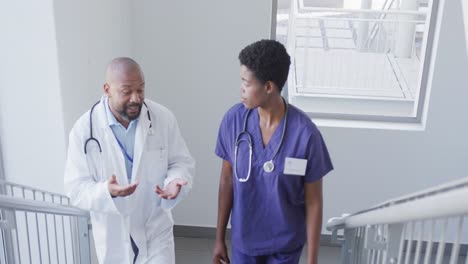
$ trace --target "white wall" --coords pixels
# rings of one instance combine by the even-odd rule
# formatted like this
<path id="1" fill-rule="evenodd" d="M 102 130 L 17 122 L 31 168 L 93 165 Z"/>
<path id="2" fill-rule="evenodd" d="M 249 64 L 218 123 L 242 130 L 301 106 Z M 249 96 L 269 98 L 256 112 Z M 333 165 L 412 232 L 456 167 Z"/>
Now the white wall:
<path id="1" fill-rule="evenodd" d="M 0 9 L 2 40 L 0 48 L 2 56 L 0 98 L 0 135 L 6 179 L 17 182 L 56 192 L 63 192 L 63 171 L 66 154 L 67 135 L 77 118 L 89 108 L 101 96 L 105 73 L 105 66 L 111 58 L 118 56 L 131 56 L 130 21 L 131 2 L 123 0 L 91 1 L 56 1 L 48 0 L 39 4 L 35 1 L 17 2 L 5 2 Z"/>
<path id="2" fill-rule="evenodd" d="M 67 135 L 76 120 L 96 102 L 103 93 L 103 85 L 105 81 L 105 67 L 112 58 L 120 56 L 131 56 L 130 19 L 131 11 L 131 1 L 121 0 L 105 0 L 95 1 L 91 0 L 71 1 L 54 0 L 57 37 L 62 94 L 64 110 L 65 126 Z"/>
<path id="3" fill-rule="evenodd" d="M 65 142 L 57 54 L 52 0 L 43 1 L 3 1 L 0 10 L 0 30 L 1 34 L 0 51 L 1 58 L 0 71 L 0 132 L 5 174 L 7 180 L 34 186 L 43 189 L 60 192 L 63 188 L 63 171 L 65 159 Z"/>
<path id="4" fill-rule="evenodd" d="M 161 1 L 141 0 L 136 2 L 134 10 L 133 51 L 137 60 L 141 63 L 147 78 L 147 97 L 155 100 L 170 108 L 178 119 L 181 130 L 191 152 L 197 161 L 196 176 L 193 190 L 188 198 L 175 209 L 174 216 L 177 224 L 199 226 L 215 226 L 217 213 L 217 194 L 221 160 L 214 155 L 218 126 L 225 111 L 231 106 L 239 101 L 239 64 L 237 55 L 244 46 L 258 39 L 269 37 L 271 6 L 271 0 L 251 1 L 247 0 L 231 1 Z"/>
<path id="5" fill-rule="evenodd" d="M 164 104 L 173 110 L 178 118 L 184 136 L 197 162 L 197 172 L 194 188 L 190 196 L 175 211 L 176 224 L 214 227 L 216 223 L 218 181 L 221 161 L 213 154 L 218 126 L 223 114 L 230 106 L 238 101 L 239 95 L 238 64 L 237 55 L 241 48 L 254 41 L 269 36 L 270 10 L 270 1 L 233 1 L 226 3 L 212 0 L 200 2 L 178 1 L 159 2 L 149 1 L 137 1 L 134 10 L 133 51 L 135 56 L 142 64 L 147 76 L 148 96 Z M 329 147 L 336 170 L 325 178 L 325 204 L 324 219 L 346 212 L 353 212 L 394 197 L 467 175 L 468 126 L 464 116 L 468 108 L 463 102 L 468 95 L 468 91 L 461 87 L 468 82 L 467 75 L 462 73 L 468 66 L 463 44 L 463 32 L 460 7 L 458 1 L 448 1 L 444 14 L 444 19 L 426 131 L 425 132 L 320 127 Z"/>

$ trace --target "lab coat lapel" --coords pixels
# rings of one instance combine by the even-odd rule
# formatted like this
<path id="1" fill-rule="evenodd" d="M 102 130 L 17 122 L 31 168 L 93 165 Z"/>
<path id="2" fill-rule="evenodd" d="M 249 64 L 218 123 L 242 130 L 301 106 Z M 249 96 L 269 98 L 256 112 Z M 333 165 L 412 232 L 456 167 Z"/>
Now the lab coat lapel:
<path id="1" fill-rule="evenodd" d="M 127 176 L 124 157 L 115 137 L 109 125 L 106 113 L 105 105 L 104 101 L 106 96 L 102 96 L 100 104 L 96 108 L 96 119 L 93 123 L 100 132 L 102 136 L 102 143 L 103 152 L 109 153 L 116 162 L 113 167 L 117 170 L 114 172 L 116 177 L 119 184 L 126 185 L 128 181 Z M 106 149 L 107 145 L 111 149 Z M 112 175 L 106 175 L 107 178 Z"/>
<path id="2" fill-rule="evenodd" d="M 137 174 L 138 170 L 144 150 L 146 139 L 149 131 L 154 128 L 150 128 L 151 122 L 148 117 L 148 108 L 143 104 L 140 115 L 136 130 L 135 140 L 134 153 L 134 161 L 132 173 L 132 180 L 139 180 L 139 174 Z"/>

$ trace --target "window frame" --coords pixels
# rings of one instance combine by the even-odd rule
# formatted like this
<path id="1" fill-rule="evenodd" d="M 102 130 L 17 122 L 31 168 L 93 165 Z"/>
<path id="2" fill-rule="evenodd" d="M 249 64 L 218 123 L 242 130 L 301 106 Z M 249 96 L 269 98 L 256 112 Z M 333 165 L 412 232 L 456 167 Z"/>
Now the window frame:
<path id="1" fill-rule="evenodd" d="M 1 145 L 2 139 L 0 135 L 0 180 L 6 180 L 4 168 L 3 159 L 3 152 L 2 143 Z M 1 189 L 0 192 L 1 194 Z"/>
<path id="2" fill-rule="evenodd" d="M 410 124 L 424 124 L 426 114 L 426 110 L 429 103 L 429 97 L 433 79 L 433 75 L 440 31 L 441 20 L 442 20 L 444 0 L 432 0 L 430 6 L 430 12 L 428 15 L 428 31 L 423 40 L 424 55 L 424 59 L 421 63 L 422 68 L 419 72 L 420 77 L 418 98 L 414 101 L 415 107 L 414 116 L 384 115 L 360 114 L 331 113 L 329 112 L 306 112 L 308 116 L 315 119 L 355 121 Z M 276 39 L 277 15 L 278 0 L 273 0 L 271 6 L 270 39 Z M 283 90 L 283 96 L 289 101 L 287 81 Z"/>

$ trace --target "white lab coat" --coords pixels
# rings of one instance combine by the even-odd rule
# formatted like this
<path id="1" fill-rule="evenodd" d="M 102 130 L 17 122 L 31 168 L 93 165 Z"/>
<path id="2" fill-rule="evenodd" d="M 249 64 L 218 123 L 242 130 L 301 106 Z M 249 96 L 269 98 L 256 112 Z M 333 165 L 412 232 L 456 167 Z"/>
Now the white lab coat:
<path id="1" fill-rule="evenodd" d="M 72 204 L 90 211 L 93 232 L 99 264 L 132 263 L 133 254 L 131 250 L 130 234 L 139 248 L 137 263 L 149 263 L 149 259 L 155 259 L 155 254 L 161 254 L 160 250 L 155 250 L 154 245 L 173 245 L 172 234 L 173 219 L 170 211 L 187 193 L 191 187 L 195 164 L 180 133 L 175 116 L 166 108 L 149 100 L 145 100 L 150 112 L 151 122 L 148 118 L 146 106 L 142 107 L 136 130 L 132 176 L 132 182 L 139 181 L 139 185 L 131 196 L 112 198 L 108 192 L 107 179 L 114 174 L 119 184 L 128 185 L 124 156 L 108 123 L 103 101 L 105 96 L 95 108 L 92 116 L 93 124 L 93 136 L 100 141 L 102 153 L 95 142 L 89 142 L 87 148 L 87 156 L 84 152 L 85 141 L 90 137 L 89 111 L 78 120 L 70 132 L 68 153 L 64 180 L 66 193 L 71 199 Z M 176 200 L 161 200 L 155 192 L 156 185 L 165 186 L 177 177 L 189 182 L 182 189 Z M 165 250 L 166 254 L 173 254 L 173 250 Z"/>

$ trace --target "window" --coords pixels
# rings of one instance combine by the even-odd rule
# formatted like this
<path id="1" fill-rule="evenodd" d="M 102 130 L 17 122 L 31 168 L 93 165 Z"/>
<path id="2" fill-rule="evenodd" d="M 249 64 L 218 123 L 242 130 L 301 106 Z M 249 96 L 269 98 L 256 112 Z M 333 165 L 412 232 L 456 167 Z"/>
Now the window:
<path id="1" fill-rule="evenodd" d="M 290 103 L 297 106 L 314 117 L 341 119 L 419 123 L 422 115 L 433 57 L 431 55 L 439 0 L 277 0 L 274 8 L 276 15 L 272 27 L 275 32 L 274 37 L 285 45 L 292 58 L 290 73 L 284 92 Z"/>

